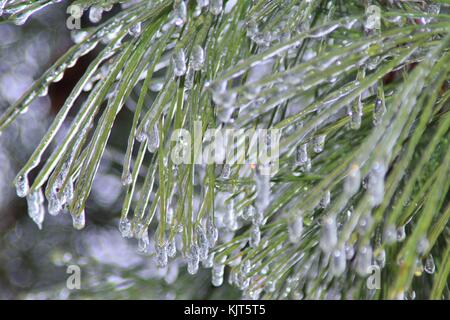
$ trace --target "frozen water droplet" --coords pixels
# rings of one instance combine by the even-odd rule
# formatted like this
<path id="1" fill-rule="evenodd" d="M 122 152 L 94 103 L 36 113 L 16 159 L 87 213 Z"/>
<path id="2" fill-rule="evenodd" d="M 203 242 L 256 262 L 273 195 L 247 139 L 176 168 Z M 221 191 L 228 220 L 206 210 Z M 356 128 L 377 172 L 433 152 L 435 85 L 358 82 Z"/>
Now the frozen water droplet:
<path id="1" fill-rule="evenodd" d="M 291 243 L 297 243 L 300 241 L 303 231 L 303 218 L 302 214 L 299 213 L 289 218 L 288 225 L 288 231 L 289 239 Z"/>
<path id="2" fill-rule="evenodd" d="M 305 164 L 309 161 L 308 160 L 307 144 L 302 144 L 298 146 L 296 150 L 296 160 L 295 158 L 296 165 L 300 165 L 300 166 Z"/>
<path id="3" fill-rule="evenodd" d="M 214 247 L 218 239 L 218 231 L 213 222 L 212 218 L 210 217 L 207 222 L 207 228 L 206 230 L 207 236 L 209 243 L 209 247 Z"/>
<path id="4" fill-rule="evenodd" d="M 398 242 L 402 242 L 406 237 L 406 235 L 405 226 L 401 226 L 397 228 L 396 233 L 396 238 Z"/>
<path id="5" fill-rule="evenodd" d="M 424 268 L 425 272 L 429 274 L 433 274 L 435 271 L 435 265 L 433 256 L 431 255 L 432 254 L 428 255 L 425 261 Z"/>
<path id="6" fill-rule="evenodd" d="M 48 203 L 48 211 L 50 215 L 55 216 L 59 214 L 62 210 L 63 209 L 63 205 L 59 199 L 58 198 L 56 194 L 52 193 L 49 198 Z"/>
<path id="7" fill-rule="evenodd" d="M 224 269 L 225 267 L 224 263 L 226 260 L 226 256 L 223 256 L 219 261 L 215 261 L 212 268 L 212 282 L 213 286 L 218 287 L 222 285 L 223 283 Z"/>
<path id="8" fill-rule="evenodd" d="M 89 11 L 89 20 L 93 23 L 99 23 L 102 18 L 103 10 L 101 7 L 93 6 L 92 6 Z"/>
<path id="9" fill-rule="evenodd" d="M 396 229 L 394 225 L 390 225 L 386 227 L 383 234 L 383 239 L 384 243 L 389 244 L 390 244 L 394 243 L 397 239 L 397 233 Z"/>
<path id="10" fill-rule="evenodd" d="M 141 22 L 139 22 L 130 27 L 129 32 L 130 35 L 134 37 L 136 37 L 140 35 L 141 31 Z"/>
<path id="11" fill-rule="evenodd" d="M 157 264 L 159 268 L 164 268 L 167 266 L 168 262 L 168 256 L 167 247 L 165 244 L 161 246 L 160 245 L 156 245 L 156 252 L 157 260 Z"/>
<path id="12" fill-rule="evenodd" d="M 205 59 L 205 57 L 203 48 L 199 45 L 195 45 L 192 50 L 192 68 L 196 71 L 201 70 L 203 67 Z"/>
<path id="13" fill-rule="evenodd" d="M 159 133 L 159 127 L 157 123 L 156 122 L 151 131 L 149 129 L 149 132 L 147 134 L 148 145 L 147 145 L 149 153 L 154 153 L 158 149 L 160 144 Z"/>
<path id="14" fill-rule="evenodd" d="M 356 270 L 358 274 L 362 276 L 366 276 L 369 272 L 369 269 L 372 263 L 372 247 L 368 245 L 364 246 L 362 246 L 358 251 L 356 258 Z"/>
<path id="15" fill-rule="evenodd" d="M 223 0 L 210 0 L 210 12 L 214 15 L 218 15 L 222 12 L 223 6 Z"/>
<path id="16" fill-rule="evenodd" d="M 386 110 L 384 102 L 379 98 L 377 98 L 375 102 L 375 104 L 373 114 L 373 124 L 376 126 L 380 124 L 382 120 L 383 115 L 385 114 Z"/>
<path id="17" fill-rule="evenodd" d="M 355 164 L 351 165 L 351 166 L 344 182 L 344 192 L 348 194 L 349 195 L 353 195 L 359 190 L 361 182 L 361 178 L 360 167 Z"/>
<path id="18" fill-rule="evenodd" d="M 45 210 L 43 204 L 44 199 L 43 194 L 41 189 L 35 191 L 28 194 L 27 196 L 28 214 L 31 219 L 36 223 L 39 229 L 41 229 L 45 214 Z"/>
<path id="19" fill-rule="evenodd" d="M 335 216 L 328 216 L 323 220 L 322 231 L 320 241 L 320 245 L 321 249 L 325 252 L 329 252 L 334 248 L 337 243 L 337 231 L 336 220 Z"/>
<path id="20" fill-rule="evenodd" d="M 231 166 L 228 164 L 224 164 L 222 168 L 222 178 L 225 179 L 229 179 L 231 174 Z"/>
<path id="21" fill-rule="evenodd" d="M 173 59 L 174 73 L 176 77 L 180 77 L 184 75 L 187 71 L 185 54 L 183 49 L 177 49 L 173 55 Z"/>
<path id="22" fill-rule="evenodd" d="M 21 175 L 16 178 L 15 187 L 16 185 L 16 192 L 18 197 L 26 197 L 29 191 L 29 184 L 28 179 L 26 175 Z"/>
<path id="23" fill-rule="evenodd" d="M 138 251 L 142 253 L 143 253 L 147 252 L 150 242 L 147 230 L 145 230 L 144 233 L 142 233 L 138 241 Z"/>
<path id="24" fill-rule="evenodd" d="M 321 153 L 324 149 L 324 147 L 326 136 L 325 134 L 322 134 L 315 136 L 313 140 L 313 149 L 315 153 Z"/>
<path id="25" fill-rule="evenodd" d="M 249 205 L 243 210 L 242 217 L 243 219 L 248 220 L 252 219 L 256 211 L 254 206 L 253 205 Z"/>
<path id="26" fill-rule="evenodd" d="M 174 9 L 174 20 L 173 20 L 175 25 L 181 27 L 179 26 L 183 26 L 186 23 L 187 19 L 187 12 L 186 3 L 183 1 L 181 1 Z"/>
<path id="27" fill-rule="evenodd" d="M 187 258 L 188 262 L 188 273 L 194 275 L 192 274 L 196 274 L 198 272 L 199 264 L 199 255 L 198 248 L 196 245 L 192 245 L 190 249 L 190 251 Z"/>
<path id="28" fill-rule="evenodd" d="M 386 171 L 386 168 L 383 163 L 379 162 L 375 162 L 373 166 L 370 174 L 367 188 L 369 197 L 369 201 L 371 202 L 372 206 L 378 206 L 383 201 L 384 195 L 384 179 Z"/>
<path id="29" fill-rule="evenodd" d="M 129 171 L 124 173 L 123 172 L 121 179 L 122 185 L 125 186 L 130 185 L 133 181 L 131 173 Z"/>
<path id="30" fill-rule="evenodd" d="M 203 261 L 207 259 L 209 250 L 209 242 L 206 233 L 203 228 L 204 227 L 199 226 L 198 225 L 196 229 L 197 237 L 198 249 L 198 253 L 200 261 Z"/>
<path id="31" fill-rule="evenodd" d="M 86 39 L 86 38 L 89 34 L 89 32 L 84 30 L 72 30 L 71 33 L 71 38 L 74 43 L 77 44 L 81 43 L 82 41 Z"/>
<path id="32" fill-rule="evenodd" d="M 83 209 L 78 216 L 72 214 L 72 218 L 73 226 L 75 229 L 80 230 L 84 228 L 85 224 L 85 212 Z"/>
<path id="33" fill-rule="evenodd" d="M 320 207 L 325 209 L 326 208 L 327 208 L 330 203 L 331 199 L 331 195 L 330 190 L 326 190 L 321 200 L 320 201 Z"/>
<path id="34" fill-rule="evenodd" d="M 339 276 L 344 273 L 346 266 L 346 258 L 345 249 L 343 248 L 338 248 L 340 249 L 335 249 L 332 254 L 331 261 L 331 271 L 333 275 L 338 276 Z"/>
<path id="35" fill-rule="evenodd" d="M 127 238 L 131 238 L 132 236 L 132 226 L 130 221 L 125 217 L 123 218 L 121 218 L 119 222 L 119 230 L 121 233 L 122 237 Z"/>
<path id="36" fill-rule="evenodd" d="M 167 253 L 168 257 L 172 257 L 171 258 L 175 257 L 176 253 L 176 244 L 175 237 L 172 237 L 174 238 L 170 241 L 169 242 L 167 248 Z"/>
<path id="37" fill-rule="evenodd" d="M 259 246 L 261 239 L 261 234 L 259 226 L 255 225 L 253 225 L 251 229 L 250 236 L 250 246 L 253 248 L 255 248 Z"/>
<path id="38" fill-rule="evenodd" d="M 215 256 L 214 252 L 213 252 L 208 255 L 207 259 L 203 260 L 202 265 L 203 263 L 203 267 L 207 268 L 211 268 L 213 267 L 214 257 Z"/>

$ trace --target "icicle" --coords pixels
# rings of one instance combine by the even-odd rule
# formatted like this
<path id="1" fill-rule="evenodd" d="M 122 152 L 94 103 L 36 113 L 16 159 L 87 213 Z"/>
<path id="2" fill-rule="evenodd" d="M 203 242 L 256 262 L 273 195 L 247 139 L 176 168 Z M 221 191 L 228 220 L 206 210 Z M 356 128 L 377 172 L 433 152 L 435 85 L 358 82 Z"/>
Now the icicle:
<path id="1" fill-rule="evenodd" d="M 324 149 L 324 147 L 326 136 L 325 134 L 322 134 L 315 136 L 313 142 L 313 149 L 315 153 L 321 153 Z"/>
<path id="2" fill-rule="evenodd" d="M 151 131 L 149 130 L 147 134 L 147 138 L 148 144 L 147 146 L 150 153 L 154 153 L 158 149 L 160 144 L 159 133 L 159 127 L 157 123 L 155 123 L 152 130 Z"/>
<path id="3" fill-rule="evenodd" d="M 225 263 L 227 257 L 226 256 L 222 256 L 220 260 L 214 262 L 212 270 L 212 282 L 213 286 L 218 287 L 222 285 L 223 284 L 224 268 L 225 268 L 224 261 Z"/>
<path id="4" fill-rule="evenodd" d="M 350 168 L 347 176 L 344 182 L 344 192 L 350 196 L 355 194 L 359 190 L 361 182 L 361 177 L 360 168 L 357 164 L 352 164 Z"/>
<path id="5" fill-rule="evenodd" d="M 41 189 L 38 190 L 28 194 L 27 196 L 28 214 L 32 220 L 36 223 L 39 229 L 43 228 L 42 227 L 43 219 L 44 221 L 45 210 L 43 206 L 44 199 L 43 194 Z"/>
<path id="6" fill-rule="evenodd" d="M 198 272 L 199 264 L 199 254 L 197 245 L 193 244 L 194 245 L 191 245 L 190 251 L 187 258 L 188 262 L 188 270 L 189 274 L 195 274 Z"/>
<path id="7" fill-rule="evenodd" d="M 373 206 L 378 206 L 383 201 L 384 195 L 384 179 L 386 171 L 386 167 L 380 162 L 375 162 L 373 166 L 370 174 L 367 188 L 370 202 Z"/>
<path id="8" fill-rule="evenodd" d="M 379 98 L 377 98 L 375 102 L 375 104 L 373 114 L 373 124 L 376 126 L 380 124 L 382 120 L 382 118 L 386 111 L 385 105 L 384 101 Z"/>
<path id="9" fill-rule="evenodd" d="M 261 239 L 261 234 L 259 226 L 255 225 L 253 225 L 251 229 L 250 236 L 250 240 L 249 242 L 251 247 L 253 248 L 257 248 L 260 243 Z"/>
<path id="10" fill-rule="evenodd" d="M 173 237 L 171 241 L 170 240 L 167 246 L 167 253 L 168 257 L 172 257 L 171 258 L 175 257 L 176 253 L 176 244 L 175 237 Z"/>
<path id="11" fill-rule="evenodd" d="M 208 259 L 206 259 L 202 261 L 203 267 L 207 268 L 211 268 L 213 267 L 214 257 L 215 256 L 214 252 L 210 252 L 207 258 Z"/>
<path id="12" fill-rule="evenodd" d="M 325 191 L 324 195 L 320 201 L 320 207 L 324 209 L 327 208 L 330 203 L 331 197 L 331 195 L 330 190 L 326 190 L 328 191 Z"/>
<path id="13" fill-rule="evenodd" d="M 132 233 L 132 229 L 131 222 L 125 217 L 123 218 L 121 218 L 119 222 L 119 230 L 121 233 L 122 237 L 127 238 L 131 238 L 133 234 Z"/>
<path id="14" fill-rule="evenodd" d="M 73 226 L 75 229 L 80 230 L 84 228 L 85 224 L 85 212 L 83 209 L 78 216 L 72 214 L 72 218 Z"/>
<path id="15" fill-rule="evenodd" d="M 28 179 L 26 175 L 21 175 L 16 178 L 15 187 L 16 185 L 16 192 L 18 197 L 26 197 L 29 191 L 29 184 Z"/>
<path id="16" fill-rule="evenodd" d="M 145 229 L 144 232 L 140 234 L 140 236 L 138 242 L 138 250 L 139 252 L 143 253 L 147 252 L 150 242 L 147 229 L 146 231 Z"/>
<path id="17" fill-rule="evenodd" d="M 162 246 L 158 245 L 156 245 L 157 264 L 159 268 L 163 268 L 167 267 L 168 261 L 168 256 L 167 247 L 164 243 Z"/>
<path id="18" fill-rule="evenodd" d="M 429 274 L 433 274 L 435 271 L 435 265 L 434 260 L 432 254 L 428 255 L 425 261 L 424 268 L 425 272 Z"/>
<path id="19" fill-rule="evenodd" d="M 254 214 L 252 218 L 252 222 L 253 224 L 258 226 L 262 225 L 262 224 L 264 220 L 264 216 L 262 211 L 260 210 L 255 210 Z"/>
<path id="20" fill-rule="evenodd" d="M 262 213 L 269 205 L 271 200 L 270 183 L 270 175 L 268 174 L 262 174 L 264 173 L 268 173 L 261 170 L 261 172 L 256 172 L 255 176 L 256 190 L 256 202 L 255 200 L 257 212 L 258 211 Z"/>
<path id="21" fill-rule="evenodd" d="M 369 272 L 369 268 L 372 264 L 372 248 L 369 244 L 365 246 L 361 247 L 358 252 L 356 258 L 356 270 L 358 274 L 362 276 L 366 276 Z"/>
<path id="22" fill-rule="evenodd" d="M 320 245 L 321 249 L 325 252 L 329 252 L 334 248 L 337 243 L 337 234 L 336 217 L 334 216 L 329 216 L 325 218 L 324 218 L 323 222 L 321 238 L 320 239 Z"/>
<path id="23" fill-rule="evenodd" d="M 209 247 L 213 248 L 215 245 L 218 239 L 218 231 L 213 222 L 213 220 L 210 216 L 207 221 L 207 227 L 206 232 L 209 244 Z"/>
<path id="24" fill-rule="evenodd" d="M 183 1 L 181 1 L 174 9 L 174 24 L 179 27 L 184 25 L 186 23 L 187 19 L 187 12 L 186 3 Z"/>
<path id="25" fill-rule="evenodd" d="M 63 207 L 63 203 L 58 199 L 57 195 L 52 192 L 48 200 L 48 211 L 50 215 L 55 216 L 59 214 L 62 211 Z"/>
<path id="26" fill-rule="evenodd" d="M 335 249 L 333 252 L 331 260 L 331 271 L 333 275 L 338 276 L 339 276 L 344 273 L 346 266 L 346 256 L 344 248 L 339 248 L 341 249 Z"/>
<path id="27" fill-rule="evenodd" d="M 242 217 L 243 219 L 248 220 L 252 219 L 254 215 L 256 210 L 254 206 L 253 205 L 249 205 L 243 210 Z"/>
<path id="28" fill-rule="evenodd" d="M 290 242 L 295 244 L 299 242 L 301 238 L 303 231 L 303 217 L 302 213 L 298 213 L 300 214 L 294 214 L 296 215 L 290 217 L 288 223 L 288 233 Z"/>
<path id="29" fill-rule="evenodd" d="M 198 249 L 198 253 L 200 261 L 203 261 L 207 259 L 209 250 L 209 242 L 206 233 L 203 228 L 204 227 L 199 226 L 198 225 L 196 229 L 197 235 Z"/>
<path id="30" fill-rule="evenodd" d="M 214 15 L 218 15 L 222 12 L 223 6 L 223 0 L 210 0 L 210 12 Z"/>
<path id="31" fill-rule="evenodd" d="M 237 222 L 234 205 L 234 198 L 230 197 L 227 201 L 226 208 L 227 208 L 223 219 L 224 223 L 228 229 L 228 230 L 233 231 L 237 229 Z"/>
<path id="32" fill-rule="evenodd" d="M 174 73 L 176 77 L 180 77 L 184 75 L 185 74 L 187 70 L 185 54 L 183 49 L 177 49 L 174 54 L 173 57 Z"/>
<path id="33" fill-rule="evenodd" d="M 201 70 L 203 67 L 205 59 L 204 51 L 202 47 L 199 45 L 195 45 L 192 50 L 192 59 L 191 57 L 192 64 L 192 68 L 196 71 Z"/>
<path id="34" fill-rule="evenodd" d="M 102 18 L 103 10 L 101 7 L 93 6 L 90 8 L 89 15 L 89 20 L 93 23 L 99 23 Z"/>
<path id="35" fill-rule="evenodd" d="M 295 158 L 296 165 L 300 166 L 305 165 L 308 161 L 308 155 L 307 148 L 308 144 L 305 143 L 298 146 L 296 150 L 296 160 Z"/>

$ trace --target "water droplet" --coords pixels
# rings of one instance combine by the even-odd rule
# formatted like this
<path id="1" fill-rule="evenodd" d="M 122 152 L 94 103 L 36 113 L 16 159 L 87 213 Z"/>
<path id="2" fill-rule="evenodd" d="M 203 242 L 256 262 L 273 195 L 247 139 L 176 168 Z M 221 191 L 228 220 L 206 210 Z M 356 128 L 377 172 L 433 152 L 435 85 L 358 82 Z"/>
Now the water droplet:
<path id="1" fill-rule="evenodd" d="M 396 238 L 398 242 L 402 242 L 406 237 L 406 235 L 405 226 L 401 226 L 397 228 L 396 233 Z"/>
<path id="2" fill-rule="evenodd" d="M 26 175 L 21 175 L 16 178 L 15 187 L 16 185 L 16 192 L 18 197 L 26 197 L 29 191 L 29 184 L 28 179 Z"/>
<path id="3" fill-rule="evenodd" d="M 174 54 L 173 56 L 173 60 L 174 72 L 175 76 L 179 77 L 183 76 L 186 72 L 187 71 L 185 54 L 183 49 L 177 49 Z"/>
<path id="4" fill-rule="evenodd" d="M 324 149 L 324 147 L 326 136 L 325 134 L 322 134 L 315 136 L 313 140 L 313 149 L 315 153 L 321 153 Z"/>
<path id="5" fill-rule="evenodd" d="M 123 186 L 125 186 L 130 185 L 133 181 L 131 173 L 128 171 L 129 172 L 125 172 L 122 174 L 121 181 Z"/>
<path id="6" fill-rule="evenodd" d="M 424 268 L 425 272 L 429 274 L 433 274 L 435 271 L 435 264 L 433 256 L 431 255 L 432 254 L 428 255 L 425 261 Z"/>

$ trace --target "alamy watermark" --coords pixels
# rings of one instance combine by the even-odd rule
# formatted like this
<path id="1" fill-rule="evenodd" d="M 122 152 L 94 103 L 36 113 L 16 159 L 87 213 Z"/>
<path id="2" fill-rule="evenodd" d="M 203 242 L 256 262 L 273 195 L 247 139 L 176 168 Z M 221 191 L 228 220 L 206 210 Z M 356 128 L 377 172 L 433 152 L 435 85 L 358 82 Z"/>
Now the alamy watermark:
<path id="1" fill-rule="evenodd" d="M 203 165 L 207 164 L 250 165 L 258 166 L 261 174 L 267 175 L 272 174 L 278 171 L 279 157 L 279 143 L 281 131 L 276 129 L 226 129 L 222 128 L 208 129 L 203 133 L 203 123 L 200 121 L 194 121 L 193 132 L 183 129 L 176 129 L 172 134 L 170 140 L 174 145 L 171 150 L 170 159 L 175 164 L 196 164 Z"/>
<path id="2" fill-rule="evenodd" d="M 72 290 L 77 290 L 81 289 L 81 268 L 77 265 L 69 265 L 67 268 L 66 273 L 70 275 L 67 279 L 66 281 L 66 285 L 67 289 Z"/>

